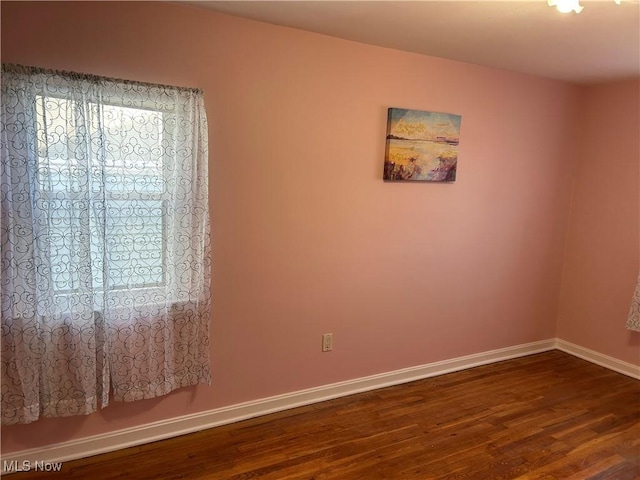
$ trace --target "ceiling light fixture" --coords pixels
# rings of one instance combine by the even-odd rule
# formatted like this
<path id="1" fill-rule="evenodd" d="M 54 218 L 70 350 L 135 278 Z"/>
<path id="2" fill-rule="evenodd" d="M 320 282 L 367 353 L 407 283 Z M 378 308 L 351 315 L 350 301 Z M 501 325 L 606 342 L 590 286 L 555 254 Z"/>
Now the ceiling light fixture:
<path id="1" fill-rule="evenodd" d="M 549 6 L 556 6 L 557 10 L 563 13 L 568 13 L 572 12 L 579 13 L 585 8 L 579 4 L 580 0 L 548 0 L 547 2 Z M 613 0 L 616 4 L 620 5 L 622 0 Z"/>
<path id="2" fill-rule="evenodd" d="M 557 10 L 563 13 L 569 13 L 573 11 L 576 13 L 580 13 L 584 7 L 580 5 L 579 0 L 548 0 L 548 5 L 553 7 L 554 5 L 557 9 Z"/>

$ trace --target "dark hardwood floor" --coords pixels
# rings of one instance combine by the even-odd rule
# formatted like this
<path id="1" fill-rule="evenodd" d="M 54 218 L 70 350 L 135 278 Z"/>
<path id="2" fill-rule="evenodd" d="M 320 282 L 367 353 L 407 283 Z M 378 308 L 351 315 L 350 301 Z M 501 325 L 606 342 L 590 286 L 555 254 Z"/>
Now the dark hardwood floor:
<path id="1" fill-rule="evenodd" d="M 626 480 L 640 479 L 640 382 L 557 351 L 552 351 L 316 404 L 168 440 L 63 464 L 62 473 L 20 473 L 9 478 L 20 480 L 35 478 L 112 479 L 258 479 L 409 480 L 413 479 Z"/>

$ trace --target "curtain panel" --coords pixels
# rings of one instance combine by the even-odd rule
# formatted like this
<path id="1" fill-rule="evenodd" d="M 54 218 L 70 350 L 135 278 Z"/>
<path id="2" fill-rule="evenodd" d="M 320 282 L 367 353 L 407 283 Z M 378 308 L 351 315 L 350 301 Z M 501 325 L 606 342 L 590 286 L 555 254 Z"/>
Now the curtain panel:
<path id="1" fill-rule="evenodd" d="M 639 274 L 636 286 L 635 291 L 633 296 L 629 313 L 626 325 L 629 330 L 637 331 L 640 332 L 640 276 Z"/>
<path id="2" fill-rule="evenodd" d="M 210 305 L 210 236 L 209 229 L 207 120 L 200 90 L 156 85 L 12 65 L 2 65 L 0 152 L 1 285 L 1 404 L 3 424 L 28 423 L 39 418 L 88 414 L 109 404 L 109 400 L 130 401 L 164 395 L 180 387 L 210 382 L 209 339 Z"/>

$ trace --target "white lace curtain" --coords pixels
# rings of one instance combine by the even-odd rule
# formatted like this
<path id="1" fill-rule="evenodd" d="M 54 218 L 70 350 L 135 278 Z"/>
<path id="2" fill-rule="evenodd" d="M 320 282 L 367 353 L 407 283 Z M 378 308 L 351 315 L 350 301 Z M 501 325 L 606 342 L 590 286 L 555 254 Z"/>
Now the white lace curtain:
<path id="1" fill-rule="evenodd" d="M 163 395 L 177 388 L 210 381 L 209 348 L 210 288 L 210 249 L 207 180 L 207 124 L 202 93 L 198 90 L 161 86 L 3 64 L 0 145 L 1 247 L 1 326 L 2 424 L 27 423 L 39 418 L 87 414 L 107 405 L 109 400 L 129 401 Z"/>

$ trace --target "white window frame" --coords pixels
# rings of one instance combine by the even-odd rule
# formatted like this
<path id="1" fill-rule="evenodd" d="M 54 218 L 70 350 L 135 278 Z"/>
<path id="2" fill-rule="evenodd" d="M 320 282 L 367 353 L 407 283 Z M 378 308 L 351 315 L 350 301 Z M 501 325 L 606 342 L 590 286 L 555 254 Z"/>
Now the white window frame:
<path id="1" fill-rule="evenodd" d="M 143 293 L 146 298 L 166 298 L 165 288 L 167 284 L 168 271 L 166 238 L 167 216 L 166 206 L 168 198 L 166 184 L 162 193 L 139 195 L 134 200 L 145 200 L 161 202 L 162 245 L 161 249 L 162 261 L 162 282 L 153 285 L 141 286 L 119 286 L 111 287 L 109 295 L 121 298 L 123 304 L 128 304 L 139 307 L 149 303 L 137 301 Z M 118 108 L 127 108 L 157 112 L 162 115 L 162 131 L 166 134 L 171 134 L 167 121 L 173 110 L 171 103 L 165 104 L 165 109 L 154 108 L 149 105 L 137 105 L 138 101 L 128 100 L 135 105 L 130 105 L 125 95 L 120 102 L 114 102 L 112 98 L 108 103 L 87 101 L 91 104 L 112 106 Z M 37 95 L 33 102 L 44 101 L 47 97 L 73 101 L 70 97 L 63 94 L 55 96 L 43 93 Z M 136 192 L 132 192 L 125 194 L 105 193 L 106 200 L 130 199 Z M 78 290 L 56 290 L 55 295 L 60 301 L 74 294 Z M 38 180 L 39 189 L 43 198 L 48 200 L 55 196 L 55 192 L 41 187 L 42 183 Z M 171 160 L 169 156 L 163 153 L 162 164 L 163 183 L 167 181 L 167 162 Z M 49 271 L 50 282 L 54 282 L 53 272 Z M 49 157 L 41 157 L 38 151 L 38 162 Z M 104 288 L 97 288 L 96 292 L 104 292 Z M 101 310 L 100 306 L 96 303 L 96 310 Z M 174 299 L 175 302 L 186 299 Z M 41 129 L 37 128 L 38 135 Z M 69 157 L 66 161 L 72 161 Z M 90 214 L 90 218 L 96 218 Z M 37 139 L 38 145 L 41 140 Z M 67 195 L 71 198 L 72 194 Z M 148 306 L 156 305 L 153 303 Z"/>

